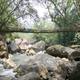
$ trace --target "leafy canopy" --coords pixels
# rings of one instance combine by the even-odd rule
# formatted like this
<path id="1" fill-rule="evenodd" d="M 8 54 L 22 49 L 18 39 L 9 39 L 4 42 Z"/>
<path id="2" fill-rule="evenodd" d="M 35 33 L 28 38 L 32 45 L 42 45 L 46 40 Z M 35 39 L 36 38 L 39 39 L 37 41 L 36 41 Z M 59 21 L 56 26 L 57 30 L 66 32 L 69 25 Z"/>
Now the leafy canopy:
<path id="1" fill-rule="evenodd" d="M 7 0 L 0 0 L 0 30 L 10 29 L 11 28 L 18 25 L 17 22 L 16 18 L 12 15 L 12 10 L 10 6 L 13 1 Z"/>

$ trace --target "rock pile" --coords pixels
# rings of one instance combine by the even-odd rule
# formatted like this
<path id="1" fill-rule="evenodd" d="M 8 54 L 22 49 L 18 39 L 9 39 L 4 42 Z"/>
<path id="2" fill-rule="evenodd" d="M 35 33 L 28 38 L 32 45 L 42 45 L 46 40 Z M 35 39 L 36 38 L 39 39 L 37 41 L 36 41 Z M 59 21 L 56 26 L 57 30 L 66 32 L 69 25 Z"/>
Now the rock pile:
<path id="1" fill-rule="evenodd" d="M 19 39 L 17 40 L 8 42 L 8 49 L 10 53 L 14 53 L 18 52 L 21 53 L 25 53 L 27 55 L 35 55 L 37 52 L 45 50 L 45 45 L 47 44 L 43 41 L 40 41 L 33 44 L 30 44 L 26 41 L 28 40 Z"/>
<path id="2" fill-rule="evenodd" d="M 51 56 L 47 54 L 39 54 L 37 55 L 32 59 L 23 64 L 18 67 L 17 67 L 15 71 L 17 72 L 17 75 L 15 75 L 19 78 L 16 80 L 67 80 L 69 76 L 69 75 L 73 70 L 74 66 L 73 68 L 73 65 L 68 59 L 64 58 L 62 59 L 58 57 L 56 58 Z"/>
<path id="3" fill-rule="evenodd" d="M 44 41 L 40 41 L 33 44 L 28 44 L 27 40 L 16 40 L 18 41 L 14 40 L 16 41 L 10 41 L 12 42 L 8 43 L 8 50 L 9 50 L 11 54 L 10 54 L 9 55 L 9 59 L 2 59 L 2 63 L 1 61 L 0 64 L 2 64 L 4 68 L 8 69 L 12 69 L 14 71 L 11 73 L 17 73 L 13 76 L 15 77 L 5 76 L 1 76 L 1 72 L 0 75 L 0 80 L 80 80 L 80 64 L 79 60 L 80 56 L 80 51 L 74 48 L 69 47 L 65 47 L 61 45 L 53 45 L 49 47 L 45 50 L 46 44 Z M 1 51 L 6 51 L 7 51 L 7 47 L 3 41 L 1 39 L 0 42 L 0 51 L 0 57 L 8 55 L 6 52 L 5 55 L 1 53 L 2 53 Z M 11 53 L 16 53 L 14 54 Z M 77 59 L 78 61 L 75 60 Z"/>

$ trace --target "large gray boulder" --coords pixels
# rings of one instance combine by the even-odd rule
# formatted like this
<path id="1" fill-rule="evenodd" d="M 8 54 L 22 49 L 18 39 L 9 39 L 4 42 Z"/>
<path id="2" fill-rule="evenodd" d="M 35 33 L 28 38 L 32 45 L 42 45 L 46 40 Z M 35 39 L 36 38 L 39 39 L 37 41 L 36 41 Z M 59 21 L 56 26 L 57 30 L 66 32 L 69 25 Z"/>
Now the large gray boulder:
<path id="1" fill-rule="evenodd" d="M 68 53 L 64 51 L 65 47 L 61 45 L 55 45 L 48 47 L 46 50 L 46 52 L 50 55 L 57 57 L 62 57 L 60 58 L 65 57 L 67 58 L 68 57 Z"/>
<path id="2" fill-rule="evenodd" d="M 68 59 L 62 58 L 62 59 L 58 57 L 56 58 L 51 56 L 47 54 L 39 54 L 35 56 L 34 57 L 34 58 L 26 62 L 15 69 L 16 73 L 17 71 L 17 76 L 19 79 L 17 80 L 26 80 L 30 79 L 28 80 L 34 80 L 35 75 L 36 75 L 40 75 L 38 76 L 39 80 L 67 80 L 67 79 L 69 75 L 72 71 L 73 69 L 73 65 Z M 28 76 L 32 75 L 34 72 L 35 74 L 34 76 L 33 74 L 33 79 L 32 78 L 32 77 L 27 78 L 29 77 L 25 77 Z M 35 80 L 37 80 L 36 78 Z"/>
<path id="3" fill-rule="evenodd" d="M 50 55 L 57 57 L 59 57 L 64 58 L 62 57 L 68 58 L 72 60 L 73 59 L 80 58 L 80 51 L 73 49 L 69 47 L 65 47 L 61 45 L 55 45 L 48 47 L 46 50 L 46 52 Z"/>
<path id="4" fill-rule="evenodd" d="M 36 42 L 36 43 L 32 45 L 32 48 L 37 52 L 45 50 L 46 44 L 44 41 L 38 41 L 40 42 Z"/>
<path id="5" fill-rule="evenodd" d="M 17 72 L 16 78 L 17 77 L 23 76 L 27 74 L 29 75 L 29 73 L 32 74 L 34 73 L 39 75 L 39 78 L 41 75 L 41 78 L 46 79 L 47 77 L 48 72 L 46 67 L 42 64 L 38 62 L 39 63 L 34 62 L 34 64 L 31 60 L 31 62 L 26 65 L 26 64 L 21 65 L 13 71 Z M 35 77 L 34 75 L 33 77 Z M 32 79 L 31 78 L 31 80 L 32 80 Z"/>

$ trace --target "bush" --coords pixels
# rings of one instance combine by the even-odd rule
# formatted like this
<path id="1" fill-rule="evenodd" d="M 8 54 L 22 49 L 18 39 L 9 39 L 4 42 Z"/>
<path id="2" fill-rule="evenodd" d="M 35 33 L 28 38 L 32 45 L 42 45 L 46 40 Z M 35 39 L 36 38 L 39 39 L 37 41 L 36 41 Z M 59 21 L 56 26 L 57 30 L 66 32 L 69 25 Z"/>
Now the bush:
<path id="1" fill-rule="evenodd" d="M 49 45 L 56 44 L 58 43 L 58 36 L 57 35 L 59 34 L 55 33 L 37 33 L 39 34 L 34 34 L 34 36 L 38 41 L 43 40 Z"/>

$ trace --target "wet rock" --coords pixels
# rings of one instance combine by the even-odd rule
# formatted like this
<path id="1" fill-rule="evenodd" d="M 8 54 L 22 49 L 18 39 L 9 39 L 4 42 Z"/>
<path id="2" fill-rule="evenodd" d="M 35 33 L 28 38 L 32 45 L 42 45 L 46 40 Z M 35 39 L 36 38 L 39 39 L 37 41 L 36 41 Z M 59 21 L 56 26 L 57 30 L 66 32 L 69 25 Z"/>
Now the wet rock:
<path id="1" fill-rule="evenodd" d="M 48 47 L 46 51 L 47 53 L 51 55 L 56 57 L 60 57 L 63 58 L 63 57 L 71 59 L 75 59 L 80 57 L 80 51 L 73 49 L 69 47 L 65 47 L 61 45 L 54 45 L 49 47 Z"/>
<path id="2" fill-rule="evenodd" d="M 35 56 L 34 57 L 34 58 L 26 62 L 15 69 L 15 70 L 17 73 L 17 77 L 26 75 L 30 73 L 30 72 L 34 72 L 38 74 L 39 74 L 40 78 L 40 80 L 42 79 L 43 80 L 66 80 L 71 72 L 72 72 L 73 68 L 73 66 L 71 65 L 73 65 L 68 59 L 62 58 L 62 59 L 58 57 L 56 57 L 56 58 L 51 56 L 47 54 L 39 54 Z M 25 80 L 24 78 L 23 80 Z M 32 78 L 31 80 L 33 80 Z"/>

